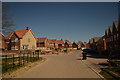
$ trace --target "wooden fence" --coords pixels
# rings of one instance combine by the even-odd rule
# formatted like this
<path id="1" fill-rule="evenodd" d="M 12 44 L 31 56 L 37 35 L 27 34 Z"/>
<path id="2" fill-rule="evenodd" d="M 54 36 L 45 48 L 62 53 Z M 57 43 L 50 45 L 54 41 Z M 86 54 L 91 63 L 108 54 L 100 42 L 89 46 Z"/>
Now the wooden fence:
<path id="1" fill-rule="evenodd" d="M 27 63 L 36 61 L 40 59 L 40 54 L 39 56 L 40 53 L 39 52 L 35 53 L 36 52 L 29 52 L 31 51 L 27 52 L 23 51 L 25 52 L 21 52 L 16 54 L 5 54 L 1 56 L 2 58 L 2 72 L 4 73 L 11 70 L 18 68 L 27 64 Z"/>

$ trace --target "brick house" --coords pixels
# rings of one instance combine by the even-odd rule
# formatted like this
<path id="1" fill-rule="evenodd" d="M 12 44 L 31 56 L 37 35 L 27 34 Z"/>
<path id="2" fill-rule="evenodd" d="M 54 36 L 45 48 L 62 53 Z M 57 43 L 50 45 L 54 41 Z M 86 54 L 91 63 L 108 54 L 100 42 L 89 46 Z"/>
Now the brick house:
<path id="1" fill-rule="evenodd" d="M 120 27 L 118 21 L 114 21 L 112 26 L 109 27 L 105 32 L 105 36 L 107 48 L 107 50 L 111 51 L 112 50 L 116 50 L 120 49 Z"/>
<path id="2" fill-rule="evenodd" d="M 97 41 L 102 37 L 94 37 L 90 39 L 89 42 L 89 47 L 95 50 L 97 50 L 98 41 L 97 43 Z"/>
<path id="3" fill-rule="evenodd" d="M 52 49 L 56 47 L 57 46 L 56 41 L 56 39 L 48 39 L 48 48 Z"/>
<path id="4" fill-rule="evenodd" d="M 61 40 L 56 40 L 56 48 L 64 48 L 64 42 L 61 38 Z"/>
<path id="5" fill-rule="evenodd" d="M 72 43 L 72 48 L 75 49 L 73 48 L 77 49 L 78 48 L 78 44 L 75 42 Z"/>
<path id="6" fill-rule="evenodd" d="M 5 38 L 2 34 L 1 32 L 0 35 L 0 50 L 5 50 L 5 45 L 6 47 L 5 42 Z"/>
<path id="7" fill-rule="evenodd" d="M 67 48 L 72 48 L 72 43 L 69 41 L 65 41 L 64 47 Z"/>
<path id="8" fill-rule="evenodd" d="M 48 45 L 48 38 L 37 38 L 37 49 L 47 49 Z"/>
<path id="9" fill-rule="evenodd" d="M 6 50 L 18 50 L 31 49 L 36 49 L 36 40 L 35 36 L 31 30 L 30 27 L 26 27 L 26 29 L 24 30 L 17 30 L 10 33 L 6 38 Z"/>
<path id="10" fill-rule="evenodd" d="M 106 43 L 105 36 L 102 36 L 97 42 L 97 50 L 101 52 L 106 50 Z"/>

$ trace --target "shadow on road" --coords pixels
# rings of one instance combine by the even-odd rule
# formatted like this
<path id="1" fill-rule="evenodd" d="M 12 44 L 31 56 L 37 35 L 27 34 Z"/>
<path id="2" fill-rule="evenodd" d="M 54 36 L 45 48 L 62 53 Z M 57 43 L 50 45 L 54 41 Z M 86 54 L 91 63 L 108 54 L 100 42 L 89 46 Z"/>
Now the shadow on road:
<path id="1" fill-rule="evenodd" d="M 108 56 L 101 55 L 97 54 L 90 54 L 86 56 L 89 57 L 99 59 L 108 59 Z"/>
<path id="2" fill-rule="evenodd" d="M 108 63 L 99 63 L 98 65 L 104 66 L 108 66 Z"/>

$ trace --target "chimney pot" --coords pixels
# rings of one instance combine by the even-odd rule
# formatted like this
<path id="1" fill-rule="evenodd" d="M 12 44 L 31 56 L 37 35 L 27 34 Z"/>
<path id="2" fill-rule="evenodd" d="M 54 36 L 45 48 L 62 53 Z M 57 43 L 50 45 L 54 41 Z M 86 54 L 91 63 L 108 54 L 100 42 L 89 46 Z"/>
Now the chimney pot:
<path id="1" fill-rule="evenodd" d="M 29 30 L 30 28 L 31 27 L 26 27 L 26 30 Z"/>

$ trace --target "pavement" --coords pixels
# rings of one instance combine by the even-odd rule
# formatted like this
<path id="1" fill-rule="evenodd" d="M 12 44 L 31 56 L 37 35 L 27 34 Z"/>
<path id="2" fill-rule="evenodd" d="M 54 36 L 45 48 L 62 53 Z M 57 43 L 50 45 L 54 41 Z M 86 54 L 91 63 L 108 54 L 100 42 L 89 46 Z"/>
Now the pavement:
<path id="1" fill-rule="evenodd" d="M 90 57 L 86 60 L 81 60 L 82 57 L 81 54 L 83 52 L 79 51 L 73 51 L 68 54 L 62 53 L 61 53 L 58 55 L 52 54 L 54 55 L 41 55 L 41 57 L 45 57 L 47 60 L 43 63 L 39 64 L 20 75 L 19 75 L 14 78 L 88 78 L 100 80 L 103 78 L 102 76 L 98 74 L 98 72 L 100 67 L 99 67 L 92 64 L 97 64 L 97 63 L 106 61 L 106 59 L 102 60 L 104 59 L 98 59 Z"/>

